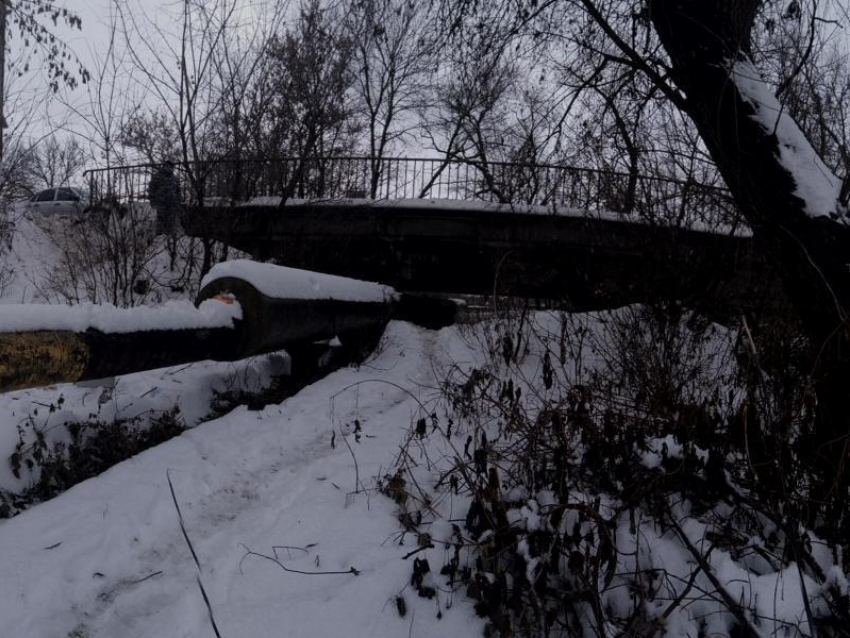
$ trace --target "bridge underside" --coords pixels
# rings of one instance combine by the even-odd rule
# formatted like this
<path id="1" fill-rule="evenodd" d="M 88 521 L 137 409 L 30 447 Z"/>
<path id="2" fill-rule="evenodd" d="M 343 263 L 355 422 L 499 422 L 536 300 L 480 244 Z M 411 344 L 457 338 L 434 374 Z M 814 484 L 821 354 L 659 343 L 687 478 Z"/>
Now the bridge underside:
<path id="1" fill-rule="evenodd" d="M 778 280 L 760 256 L 751 239 L 592 216 L 532 214 L 484 206 L 478 208 L 458 202 L 455 208 L 406 203 L 356 203 L 350 201 L 295 204 L 281 210 L 274 206 L 209 207 L 187 209 L 183 222 L 187 234 L 220 240 L 261 260 L 271 259 L 280 264 L 385 283 L 402 290 L 456 294 L 496 294 L 563 301 L 574 310 L 602 309 L 661 299 L 677 299 L 690 306 L 701 308 L 720 320 L 741 312 L 786 306 Z"/>

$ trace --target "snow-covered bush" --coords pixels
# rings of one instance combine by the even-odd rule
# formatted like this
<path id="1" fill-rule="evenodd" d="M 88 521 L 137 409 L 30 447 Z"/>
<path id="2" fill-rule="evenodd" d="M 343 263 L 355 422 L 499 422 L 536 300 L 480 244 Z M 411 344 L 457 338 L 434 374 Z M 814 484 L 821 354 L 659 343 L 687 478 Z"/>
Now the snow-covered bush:
<path id="1" fill-rule="evenodd" d="M 402 526 L 418 538 L 418 551 L 430 550 L 431 563 L 422 555 L 413 566 L 411 584 L 423 597 L 465 595 L 474 600 L 491 636 L 782 636 L 845 635 L 850 622 L 847 576 L 850 560 L 836 534 L 826 536 L 828 520 L 804 520 L 804 504 L 815 498 L 801 449 L 808 417 L 803 382 L 790 395 L 782 371 L 793 367 L 783 341 L 768 355 L 771 330 L 755 338 L 747 326 L 738 333 L 707 322 L 673 303 L 651 308 L 631 308 L 590 316 L 521 312 L 476 330 L 472 336 L 489 354 L 483 361 L 453 366 L 441 381 L 443 406 L 417 420 L 398 462 L 383 478 L 379 487 L 399 504 Z M 441 564 L 433 565 L 433 551 L 443 551 Z"/>
<path id="2" fill-rule="evenodd" d="M 28 416 L 18 427 L 18 443 L 9 460 L 15 478 L 29 477 L 31 486 L 19 494 L 0 490 L 0 518 L 8 517 L 36 502 L 47 500 L 80 482 L 99 474 L 115 464 L 181 433 L 186 428 L 178 406 L 168 410 L 107 421 L 92 413 L 88 419 L 66 422 L 61 425 L 61 436 L 48 436 L 48 432 L 39 426 L 36 414 Z M 65 399 L 60 395 L 56 402 L 44 408 L 51 413 L 62 408 Z"/>

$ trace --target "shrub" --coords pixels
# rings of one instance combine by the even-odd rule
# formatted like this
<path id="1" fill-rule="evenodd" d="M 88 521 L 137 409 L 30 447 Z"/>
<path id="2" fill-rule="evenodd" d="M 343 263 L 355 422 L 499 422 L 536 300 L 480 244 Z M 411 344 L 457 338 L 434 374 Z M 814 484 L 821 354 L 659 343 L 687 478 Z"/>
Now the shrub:
<path id="1" fill-rule="evenodd" d="M 794 339 L 771 335 L 795 333 L 790 325 L 762 329 L 756 338 L 711 324 L 674 304 L 585 316 L 517 312 L 479 330 L 472 338 L 489 349 L 486 359 L 475 366 L 453 366 L 441 381 L 442 397 L 435 412 L 411 431 L 407 451 L 381 482 L 381 489 L 397 503 L 403 526 L 443 554 L 437 577 L 423 554 L 413 569 L 411 584 L 423 596 L 451 599 L 464 592 L 487 622 L 486 636 L 726 635 L 846 635 L 850 622 L 847 573 L 850 567 L 840 542 L 821 540 L 803 515 L 814 468 L 804 464 L 801 446 L 811 414 L 801 363 L 794 363 Z"/>
<path id="2" fill-rule="evenodd" d="M 89 420 L 66 422 L 62 426 L 67 435 L 66 440 L 50 441 L 31 415 L 18 427 L 19 441 L 10 460 L 14 475 L 19 479 L 26 473 L 33 478 L 32 485 L 19 494 L 0 493 L 0 517 L 8 517 L 36 502 L 47 500 L 80 482 L 97 475 L 121 461 L 177 435 L 186 430 L 177 406 L 164 412 L 106 421 L 101 420 L 92 415 Z M 62 407 L 61 396 L 57 405 L 50 408 Z M 35 437 L 27 436 L 31 431 Z"/>

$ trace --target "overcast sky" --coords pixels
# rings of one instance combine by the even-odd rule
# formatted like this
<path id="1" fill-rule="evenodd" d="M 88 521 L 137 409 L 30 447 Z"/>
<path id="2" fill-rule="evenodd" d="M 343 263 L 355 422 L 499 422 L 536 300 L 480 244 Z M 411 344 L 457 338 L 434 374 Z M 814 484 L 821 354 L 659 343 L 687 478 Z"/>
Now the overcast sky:
<path id="1" fill-rule="evenodd" d="M 11 74 L 7 81 L 12 100 L 9 106 L 9 117 L 14 125 L 22 124 L 30 136 L 37 138 L 58 128 L 64 130 L 80 126 L 79 118 L 74 117 L 66 102 L 78 107 L 89 101 L 87 87 L 81 86 L 74 90 L 67 90 L 63 87 L 57 95 L 50 95 L 48 88 L 48 77 L 44 70 L 45 60 L 36 55 L 29 59 L 29 72 L 22 77 Z M 82 30 L 70 29 L 61 24 L 56 27 L 46 23 L 52 32 L 62 39 L 91 73 L 97 66 L 96 61 L 107 49 L 110 36 L 110 16 L 116 12 L 113 0 L 69 0 L 63 5 L 82 19 Z M 17 35 L 13 33 L 10 44 L 12 62 L 21 58 L 22 53 L 26 51 Z M 159 0 L 137 0 L 152 12 L 160 11 L 164 3 Z M 68 66 L 76 71 L 77 65 L 72 61 Z"/>
<path id="2" fill-rule="evenodd" d="M 97 101 L 96 88 L 97 82 L 71 90 L 64 87 L 54 96 L 48 92 L 48 76 L 44 71 L 44 59 L 36 56 L 30 59 L 29 72 L 20 78 L 9 75 L 9 91 L 13 97 L 7 110 L 12 125 L 31 139 L 38 139 L 47 134 L 90 136 L 92 104 Z M 119 14 L 114 0 L 64 0 L 57 2 L 82 19 L 82 30 L 45 24 L 63 40 L 95 79 L 108 50 L 113 24 L 121 31 L 121 22 L 113 19 Z M 125 15 L 132 15 L 140 29 L 147 32 L 153 22 L 159 32 L 179 34 L 179 18 L 182 0 L 118 0 Z M 144 85 L 144 75 L 133 69 L 129 56 L 124 57 L 125 72 L 118 74 L 117 84 L 121 89 L 113 99 L 135 104 L 143 103 L 150 92 Z M 23 47 L 19 38 L 14 35 L 11 40 L 12 58 L 19 57 Z M 266 0 L 244 0 L 244 7 L 257 7 Z M 116 48 L 120 51 L 124 46 L 124 37 L 120 32 L 116 39 Z M 155 38 L 147 38 L 158 52 L 165 48 Z M 68 66 L 76 71 L 77 65 L 72 61 Z M 144 45 L 136 48 L 144 56 Z"/>

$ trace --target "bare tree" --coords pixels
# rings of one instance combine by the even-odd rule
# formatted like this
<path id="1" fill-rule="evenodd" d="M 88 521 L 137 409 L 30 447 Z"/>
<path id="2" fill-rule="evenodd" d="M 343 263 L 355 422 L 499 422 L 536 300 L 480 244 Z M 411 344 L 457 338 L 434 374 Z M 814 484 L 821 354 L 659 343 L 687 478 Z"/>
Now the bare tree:
<path id="1" fill-rule="evenodd" d="M 143 21 L 144 12 L 122 11 L 121 16 L 129 57 L 142 85 L 154 99 L 161 118 L 167 117 L 173 125 L 178 155 L 198 201 L 204 200 L 205 184 L 202 161 L 212 157 L 216 142 L 212 126 L 217 105 L 213 75 L 213 59 L 228 30 L 235 27 L 234 22 L 238 6 L 238 2 L 210 3 L 185 0 L 180 3 L 179 15 L 173 16 L 178 27 L 178 33 L 171 33 L 151 20 Z"/>
<path id="2" fill-rule="evenodd" d="M 420 196 L 425 196 L 449 168 L 451 162 L 460 160 L 476 168 L 483 176 L 484 188 L 502 202 L 509 202 L 508 194 L 503 192 L 490 163 L 504 158 L 504 133 L 508 124 L 514 120 L 512 100 L 516 94 L 518 67 L 506 57 L 504 48 L 486 46 L 488 35 L 477 34 L 471 43 L 463 44 L 452 52 L 452 57 L 443 64 L 436 82 L 436 99 L 422 112 L 423 134 L 430 142 L 431 147 L 442 155 L 443 162 L 433 171 Z"/>
<path id="3" fill-rule="evenodd" d="M 359 124 L 354 117 L 350 91 L 354 77 L 350 63 L 354 43 L 346 27 L 345 16 L 338 5 L 325 5 L 319 0 L 307 0 L 299 7 L 299 15 L 293 28 L 270 42 L 268 49 L 269 62 L 267 82 L 263 90 L 268 105 L 265 129 L 266 146 L 271 156 L 282 155 L 292 158 L 280 176 L 282 197 L 281 206 L 292 196 L 321 195 L 324 191 L 328 157 L 346 153 L 353 149 Z"/>
<path id="4" fill-rule="evenodd" d="M 87 158 L 85 152 L 77 138 L 73 137 L 59 138 L 55 135 L 51 135 L 33 147 L 28 167 L 33 182 L 42 186 L 50 188 L 66 185 L 71 185 L 74 179 L 80 176 L 87 162 Z"/>
<path id="5" fill-rule="evenodd" d="M 401 0 L 352 0 L 348 20 L 353 47 L 353 58 L 357 66 L 353 87 L 366 123 L 366 134 L 370 164 L 369 197 L 375 199 L 383 172 L 383 160 L 391 149 L 406 137 L 417 123 L 413 115 L 423 104 L 427 79 L 436 60 L 429 38 L 431 24 L 423 3 L 414 3 Z"/>
<path id="6" fill-rule="evenodd" d="M 677 5 L 662 0 L 650 3 L 651 21 L 669 57 L 671 73 L 681 94 L 675 94 L 680 106 L 692 119 L 742 212 L 772 258 L 813 344 L 814 385 L 819 402 L 811 445 L 815 451 L 810 461 L 820 467 L 819 507 L 813 508 L 830 521 L 832 534 L 845 527 L 850 470 L 847 466 L 850 432 L 845 415 L 850 403 L 850 390 L 844 381 L 850 371 L 848 312 L 850 308 L 850 277 L 846 265 L 850 237 L 846 225 L 847 204 L 839 200 L 840 182 L 823 163 L 793 119 L 784 112 L 753 63 L 753 34 L 766 6 L 761 1 L 740 2 L 732 9 L 723 2 L 690 2 Z M 816 173 L 809 172 L 805 166 L 815 166 Z"/>
<path id="7" fill-rule="evenodd" d="M 77 120 L 69 129 L 78 138 L 84 141 L 90 148 L 91 158 L 97 166 L 111 167 L 125 163 L 127 158 L 121 139 L 122 125 L 126 118 L 137 110 L 144 94 L 133 81 L 129 69 L 129 51 L 123 46 L 118 17 L 114 12 L 110 17 L 109 38 L 104 47 L 91 52 L 91 76 L 85 87 L 85 92 L 81 97 L 69 92 L 59 94 L 60 100 L 65 107 Z M 116 184 L 102 184 L 100 190 L 113 196 Z"/>
<path id="8" fill-rule="evenodd" d="M 12 26 L 21 18 L 12 12 L 8 4 L 3 8 L 12 21 L 7 27 L 9 33 L 0 28 L 0 33 L 10 36 L 6 42 L 9 50 L 4 50 L 0 56 L 0 65 L 3 69 L 0 90 L 2 94 L 0 140 L 0 290 L 11 280 L 13 271 L 5 259 L 12 246 L 17 223 L 24 210 L 18 203 L 32 195 L 38 185 L 33 173 L 34 157 L 34 148 L 49 138 L 59 126 L 48 117 L 47 105 L 58 85 L 43 81 L 43 75 L 29 71 L 34 52 L 25 45 L 15 47 L 15 39 L 11 34 Z"/>
<path id="9" fill-rule="evenodd" d="M 14 201 L 32 195 L 36 187 L 32 177 L 31 166 L 33 158 L 33 148 L 38 142 L 38 138 L 33 140 L 36 124 L 36 116 L 39 112 L 38 105 L 43 98 L 43 92 L 29 92 L 25 86 L 20 91 L 12 90 L 7 86 L 7 105 L 14 106 L 7 120 L 8 127 L 1 133 L 5 139 L 4 152 L 0 159 L 0 217 L 6 220 L 9 207 Z"/>
<path id="10" fill-rule="evenodd" d="M 178 161 L 178 150 L 174 142 L 177 137 L 174 123 L 167 113 L 161 109 L 145 109 L 140 107 L 121 123 L 120 138 L 120 145 L 139 153 L 144 161 L 151 164 L 174 162 Z"/>
<path id="11" fill-rule="evenodd" d="M 119 212 L 111 207 L 95 207 L 81 224 L 64 225 L 50 229 L 58 248 L 59 266 L 46 273 L 45 293 L 55 297 L 66 303 L 110 303 L 120 307 L 128 307 L 141 304 L 157 293 L 150 284 L 157 271 L 157 257 L 163 249 L 155 242 L 153 220 L 142 207 L 128 206 Z"/>
<path id="12" fill-rule="evenodd" d="M 217 125 L 222 101 L 222 92 L 216 82 L 215 63 L 231 32 L 244 26 L 239 21 L 241 4 L 236 0 L 221 2 L 206 2 L 202 0 L 183 0 L 179 6 L 179 14 L 172 17 L 179 30 L 172 33 L 153 20 L 142 18 L 146 13 L 121 10 L 121 18 L 129 57 L 142 85 L 152 99 L 156 119 L 144 125 L 148 132 L 170 130 L 175 134 L 176 158 L 193 200 L 199 206 L 204 206 L 212 169 L 210 161 L 221 156 L 220 130 Z M 201 274 L 206 273 L 216 260 L 215 242 L 203 238 Z M 123 132 L 123 140 L 132 142 L 132 119 Z M 152 154 L 156 149 L 149 141 L 141 144 Z M 145 117 L 137 111 L 135 117 Z"/>
<path id="13" fill-rule="evenodd" d="M 516 42 L 537 37 L 556 43 L 579 62 L 596 58 L 646 79 L 655 95 L 687 118 L 711 162 L 729 188 L 739 209 L 782 279 L 811 343 L 811 362 L 818 406 L 808 462 L 818 471 L 820 484 L 812 490 L 811 516 L 829 519 L 833 535 L 846 528 L 850 479 L 850 430 L 845 416 L 850 404 L 850 388 L 845 381 L 850 375 L 850 329 L 847 319 L 850 302 L 850 233 L 847 228 L 847 202 L 842 198 L 841 179 L 828 167 L 758 70 L 773 55 L 769 49 L 761 47 L 765 32 L 783 20 L 804 19 L 805 29 L 820 29 L 837 15 L 847 19 L 840 3 L 831 5 L 833 14 L 826 14 L 824 2 L 784 4 L 762 0 L 650 0 L 644 4 L 615 0 L 580 0 L 569 3 L 499 3 L 484 10 L 505 16 L 502 41 Z M 476 2 L 442 3 L 443 12 L 448 27 L 474 38 L 480 12 Z M 791 78 L 804 77 L 805 64 L 785 63 Z M 799 62 L 810 57 L 806 38 L 797 38 L 803 45 Z"/>
<path id="14" fill-rule="evenodd" d="M 757 35 L 755 56 L 767 79 L 777 87 L 776 95 L 798 124 L 823 160 L 833 171 L 846 173 L 850 167 L 850 113 L 847 106 L 850 99 L 850 66 L 847 62 L 847 44 L 839 22 L 827 19 L 821 14 L 819 1 L 813 0 L 793 10 L 791 5 L 780 15 L 767 18 L 763 28 Z M 846 203 L 850 194 L 845 191 L 841 199 Z M 845 189 L 850 188 L 846 179 Z"/>

